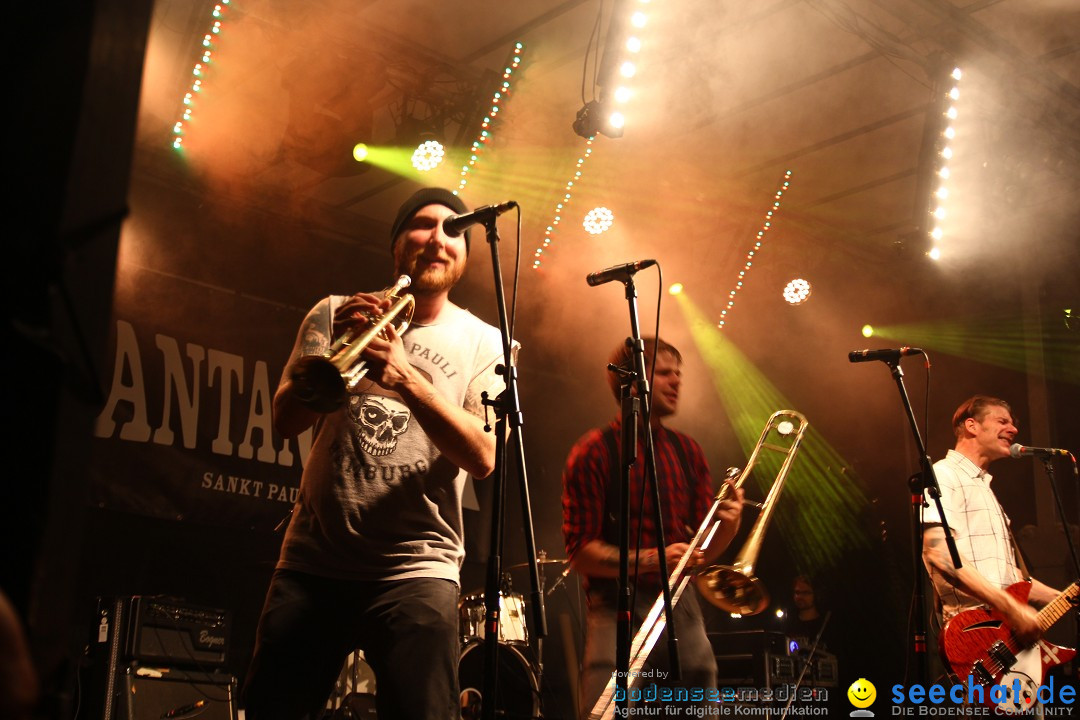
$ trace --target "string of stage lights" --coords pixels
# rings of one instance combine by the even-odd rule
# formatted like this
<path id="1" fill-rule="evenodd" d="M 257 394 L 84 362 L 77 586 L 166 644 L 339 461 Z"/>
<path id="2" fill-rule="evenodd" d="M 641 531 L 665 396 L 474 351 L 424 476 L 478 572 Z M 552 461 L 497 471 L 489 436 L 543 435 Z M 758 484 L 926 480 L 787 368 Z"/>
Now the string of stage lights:
<path id="1" fill-rule="evenodd" d="M 720 313 L 721 318 L 718 324 L 718 329 L 723 330 L 733 309 L 737 293 L 743 287 L 745 279 L 752 267 L 755 255 L 762 248 L 766 234 L 771 228 L 781 204 L 781 199 L 785 191 L 789 189 L 792 171 L 787 169 L 773 197 L 773 201 L 769 209 L 765 214 L 762 227 L 757 233 L 754 245 L 747 253 L 743 268 L 739 271 L 735 285 L 729 293 L 727 305 Z"/>
<path id="2" fill-rule="evenodd" d="M 949 163 L 954 154 L 952 143 L 956 135 L 954 123 L 958 117 L 959 83 L 962 77 L 962 70 L 956 66 L 948 77 L 952 80 L 950 89 L 944 94 L 944 104 L 942 128 L 938 140 L 939 151 L 936 172 L 940 182 L 934 193 L 931 228 L 929 232 L 931 247 L 927 254 L 932 259 L 937 260 L 941 259 L 941 241 L 944 236 L 944 222 L 947 216 L 946 201 L 949 196 L 949 179 L 951 174 Z"/>
<path id="3" fill-rule="evenodd" d="M 482 152 L 492 137 L 491 129 L 498 115 L 501 103 L 511 92 L 511 77 L 521 64 L 524 51 L 524 43 L 516 42 L 505 65 L 500 88 L 493 93 L 491 108 L 481 124 L 481 128 L 476 140 L 472 143 L 469 160 L 462 166 L 458 186 L 453 192 L 456 196 L 466 187 L 470 173 L 479 161 Z"/>
<path id="4" fill-rule="evenodd" d="M 555 232 L 555 228 L 560 224 L 562 214 L 566 207 L 571 202 L 573 186 L 582 176 L 582 168 L 592 154 L 594 138 L 590 137 L 586 141 L 586 150 L 578 159 L 575 166 L 575 173 L 567 182 L 564 187 L 564 193 L 560 201 L 556 203 L 552 222 L 545 228 L 542 245 L 535 250 L 532 269 L 536 270 L 541 267 L 542 255 L 549 248 Z"/>
<path id="5" fill-rule="evenodd" d="M 182 116 L 173 126 L 173 137 L 172 146 L 176 149 L 182 149 L 186 124 L 191 121 L 193 108 L 197 94 L 201 93 L 204 73 L 211 62 L 212 54 L 216 50 L 217 40 L 222 28 L 222 20 L 225 10 L 230 4 L 230 0 L 221 0 L 214 5 L 212 13 L 212 21 L 210 29 L 204 36 L 201 43 L 203 48 L 200 60 L 195 63 L 192 72 L 194 80 L 182 99 Z"/>

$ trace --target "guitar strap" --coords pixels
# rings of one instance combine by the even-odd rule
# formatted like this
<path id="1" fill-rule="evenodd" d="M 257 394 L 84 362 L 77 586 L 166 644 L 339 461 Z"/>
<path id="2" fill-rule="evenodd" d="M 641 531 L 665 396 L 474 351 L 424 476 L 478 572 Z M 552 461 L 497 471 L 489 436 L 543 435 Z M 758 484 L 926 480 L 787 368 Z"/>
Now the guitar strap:
<path id="1" fill-rule="evenodd" d="M 1011 543 L 1014 549 L 1015 554 L 1018 567 L 1022 574 L 1022 578 L 1027 581 L 1031 581 L 1031 575 L 1026 565 L 1023 553 L 1010 527 L 1009 529 L 1009 534 Z"/>

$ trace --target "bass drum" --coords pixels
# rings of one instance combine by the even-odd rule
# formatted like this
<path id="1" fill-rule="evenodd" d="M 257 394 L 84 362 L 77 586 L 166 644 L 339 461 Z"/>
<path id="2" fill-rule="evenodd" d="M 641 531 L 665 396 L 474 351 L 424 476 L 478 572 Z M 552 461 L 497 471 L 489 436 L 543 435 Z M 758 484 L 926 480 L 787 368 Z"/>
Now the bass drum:
<path id="1" fill-rule="evenodd" d="M 540 718 L 540 694 L 537 680 L 531 664 L 516 646 L 498 643 L 498 695 L 496 715 L 509 720 L 534 720 Z M 462 720 L 478 720 L 482 717 L 485 641 L 473 641 L 464 648 L 459 663 L 460 704 Z"/>

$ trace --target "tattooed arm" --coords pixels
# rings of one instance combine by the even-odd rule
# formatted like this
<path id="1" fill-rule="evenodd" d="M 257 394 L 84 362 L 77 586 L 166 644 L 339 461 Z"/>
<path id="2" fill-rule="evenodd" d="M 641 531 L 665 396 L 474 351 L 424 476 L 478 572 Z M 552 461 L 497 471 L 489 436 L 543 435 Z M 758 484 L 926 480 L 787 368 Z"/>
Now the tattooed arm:
<path id="1" fill-rule="evenodd" d="M 302 405 L 296 398 L 292 391 L 292 385 L 289 375 L 293 363 L 301 356 L 319 354 L 326 350 L 332 342 L 330 335 L 331 322 L 330 317 L 330 301 L 327 297 L 312 309 L 302 323 L 289 360 L 285 368 L 273 401 L 273 417 L 275 430 L 284 438 L 292 438 L 313 425 L 320 416 L 320 414 Z"/>
<path id="2" fill-rule="evenodd" d="M 1018 601 L 1002 589 L 992 584 L 967 561 L 959 570 L 954 566 L 946 544 L 945 531 L 941 525 L 926 527 L 923 533 L 923 556 L 925 561 L 943 574 L 950 583 L 983 602 L 1003 615 L 1019 639 L 1027 643 L 1033 642 L 1038 636 L 1039 630 L 1034 609 Z"/>

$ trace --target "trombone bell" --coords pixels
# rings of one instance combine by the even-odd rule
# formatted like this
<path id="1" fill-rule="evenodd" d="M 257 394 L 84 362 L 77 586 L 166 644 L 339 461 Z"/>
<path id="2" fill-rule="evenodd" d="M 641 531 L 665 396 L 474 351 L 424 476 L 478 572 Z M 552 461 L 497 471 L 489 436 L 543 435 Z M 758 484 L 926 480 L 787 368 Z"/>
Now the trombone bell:
<path id="1" fill-rule="evenodd" d="M 746 616 L 758 614 L 767 608 L 770 600 L 769 595 L 764 585 L 757 577 L 730 566 L 712 566 L 706 570 L 698 574 L 696 580 L 697 586 L 703 597 L 712 604 L 727 612 Z"/>

